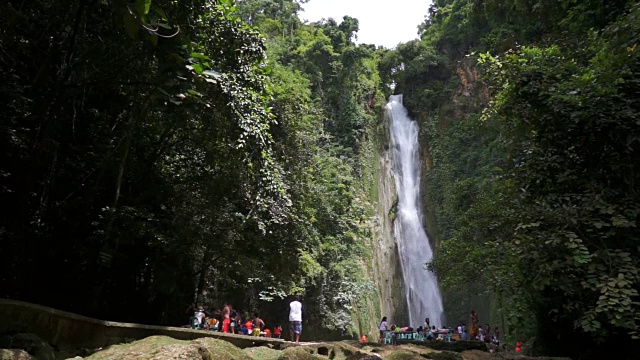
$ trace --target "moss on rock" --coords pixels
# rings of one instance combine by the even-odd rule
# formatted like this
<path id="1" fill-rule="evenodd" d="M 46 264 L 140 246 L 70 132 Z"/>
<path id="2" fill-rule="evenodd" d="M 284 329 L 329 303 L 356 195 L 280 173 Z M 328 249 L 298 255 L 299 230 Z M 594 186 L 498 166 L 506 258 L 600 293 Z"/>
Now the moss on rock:
<path id="1" fill-rule="evenodd" d="M 143 360 L 181 359 L 190 360 L 345 360 L 371 360 L 375 359 L 392 360 L 415 360 L 419 359 L 446 360 L 487 360 L 491 359 L 518 360 L 530 359 L 534 360 L 560 360 L 560 358 L 531 358 L 511 353 L 490 353 L 485 351 L 475 350 L 460 352 L 438 350 L 415 344 L 405 344 L 396 346 L 377 344 L 360 344 L 348 341 L 320 343 L 307 343 L 303 345 L 290 344 L 283 350 L 276 350 L 265 346 L 241 349 L 228 342 L 212 338 L 202 338 L 190 341 L 178 340 L 164 336 L 154 336 L 126 344 L 114 345 L 91 355 L 85 360 L 113 360 L 120 359 Z M 15 358 L 0 358 L 0 360 L 6 360 Z"/>
<path id="2" fill-rule="evenodd" d="M 472 350 L 478 350 L 488 352 L 487 347 L 485 343 L 478 341 L 455 341 L 451 342 L 433 341 L 428 341 L 424 342 L 418 341 L 407 341 L 403 344 L 411 344 L 436 350 L 447 351 L 460 352 Z"/>
<path id="3" fill-rule="evenodd" d="M 281 359 L 284 360 L 324 360 L 328 358 L 317 354 L 316 353 L 316 348 L 307 346 L 299 346 L 295 347 L 289 347 L 282 351 L 283 355 Z"/>
<path id="4" fill-rule="evenodd" d="M 464 359 L 461 353 L 454 352 L 448 351 L 439 351 L 441 352 L 433 353 L 430 358 L 430 359 L 435 360 L 462 360 Z"/>
<path id="5" fill-rule="evenodd" d="M 400 351 L 395 351 L 390 353 L 386 356 L 383 358 L 386 360 L 423 360 L 424 358 L 419 354 L 411 351 L 405 350 L 398 350 Z"/>
<path id="6" fill-rule="evenodd" d="M 211 359 L 230 360 L 251 360 L 253 359 L 239 348 L 226 341 L 212 338 L 200 338 L 191 342 L 200 345 L 206 350 Z"/>
<path id="7" fill-rule="evenodd" d="M 277 350 L 264 346 L 259 347 L 247 348 L 242 350 L 245 354 L 249 356 L 255 360 L 281 360 L 283 355 L 282 351 Z"/>
<path id="8" fill-rule="evenodd" d="M 89 360 L 112 360 L 123 359 L 156 360 L 176 358 L 194 360 L 253 360 L 253 358 L 246 354 L 241 350 L 228 342 L 216 339 L 208 338 L 203 338 L 191 341 L 178 340 L 165 336 L 152 336 L 147 338 L 127 344 L 113 345 L 86 358 Z"/>
<path id="9" fill-rule="evenodd" d="M 192 352 L 187 349 L 189 341 L 178 340 L 165 336 L 153 336 L 126 344 L 112 345 L 105 349 L 97 352 L 86 358 L 92 360 L 103 360 L 132 359 L 160 359 L 160 356 L 166 356 L 185 353 L 187 359 L 198 359 Z M 199 359 L 203 359 L 200 355 Z"/>

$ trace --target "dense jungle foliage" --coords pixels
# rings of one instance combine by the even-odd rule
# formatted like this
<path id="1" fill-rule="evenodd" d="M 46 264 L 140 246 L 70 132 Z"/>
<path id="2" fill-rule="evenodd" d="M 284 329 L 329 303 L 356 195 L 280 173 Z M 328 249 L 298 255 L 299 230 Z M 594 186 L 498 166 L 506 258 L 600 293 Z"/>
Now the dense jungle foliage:
<path id="1" fill-rule="evenodd" d="M 539 352 L 561 355 L 597 357 L 601 349 L 622 349 L 630 359 L 637 350 L 640 315 L 638 263 L 640 259 L 638 189 L 640 157 L 640 49 L 640 4 L 636 1 L 553 1 L 435 0 L 420 30 L 421 39 L 404 44 L 383 57 L 381 65 L 397 83 L 397 91 L 405 94 L 405 104 L 421 123 L 428 164 L 425 176 L 427 196 L 437 222 L 440 247 L 430 268 L 436 271 L 452 301 L 473 294 L 491 293 L 495 324 L 508 323 L 508 338 L 532 342 Z M 468 308 L 458 309 L 459 319 L 468 323 Z"/>
<path id="2" fill-rule="evenodd" d="M 469 295 L 490 293 L 496 317 L 505 320 L 508 339 L 532 340 L 537 353 L 591 357 L 613 349 L 637 350 L 640 325 L 638 199 L 640 132 L 640 5 L 637 1 L 515 0 L 434 0 L 417 39 L 390 50 L 355 42 L 359 22 L 352 17 L 309 24 L 300 22 L 301 0 L 82 1 L 30 2 L 10 0 L 0 4 L 0 68 L 3 78 L 0 87 L 0 145 L 4 154 L 0 166 L 0 296 L 30 301 L 100 318 L 158 324 L 184 324 L 187 306 L 195 300 L 216 306 L 227 300 L 243 311 L 261 310 L 268 323 L 283 320 L 286 294 L 302 293 L 312 338 L 329 338 L 357 332 L 377 317 L 375 288 L 370 275 L 370 248 L 377 195 L 377 139 L 382 107 L 391 82 L 421 127 L 428 229 L 439 245 L 432 265 L 449 297 L 446 307 Z M 467 323 L 468 303 L 452 310 Z"/>
<path id="3" fill-rule="evenodd" d="M 286 294 L 303 294 L 307 319 L 326 337 L 343 335 L 354 328 L 352 313 L 373 292 L 365 264 L 370 217 L 371 158 L 375 155 L 370 133 L 378 118 L 373 106 L 382 102 L 375 47 L 354 45 L 357 19 L 303 25 L 298 18 L 299 1 L 214 1 L 116 0 L 106 1 L 5 2 L 0 7 L 3 28 L 0 32 L 0 65 L 3 76 L 0 108 L 2 153 L 0 202 L 4 210 L 0 225 L 0 296 L 39 303 L 99 318 L 157 324 L 185 324 L 188 305 L 195 301 L 219 308 L 226 300 L 242 311 L 261 311 L 271 327 L 286 314 Z"/>

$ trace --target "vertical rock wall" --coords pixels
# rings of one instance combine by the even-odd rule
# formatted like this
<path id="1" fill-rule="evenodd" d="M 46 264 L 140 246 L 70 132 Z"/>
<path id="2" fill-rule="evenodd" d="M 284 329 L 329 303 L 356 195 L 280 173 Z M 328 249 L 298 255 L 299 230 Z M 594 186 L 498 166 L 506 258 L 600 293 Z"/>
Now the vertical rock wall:
<path id="1" fill-rule="evenodd" d="M 397 195 L 391 159 L 389 120 L 385 117 L 378 129 L 378 178 L 373 180 L 378 182 L 378 198 L 374 228 L 372 267 L 375 284 L 380 297 L 380 316 L 387 316 L 389 325 L 394 324 L 406 326 L 405 322 L 408 317 L 404 289 L 404 284 L 396 240 L 393 234 L 393 223 L 395 218 L 397 203 Z"/>
<path id="2" fill-rule="evenodd" d="M 378 154 L 378 162 L 374 165 L 376 169 L 373 181 L 377 181 L 374 197 L 376 211 L 373 229 L 370 275 L 375 286 L 378 298 L 371 301 L 379 301 L 379 312 L 375 309 L 379 317 L 387 316 L 389 325 L 394 324 L 405 326 L 408 318 L 403 279 L 397 245 L 393 229 L 397 203 L 397 195 L 391 158 L 389 120 L 383 115 L 377 130 L 376 138 Z M 416 116 L 421 128 L 420 137 L 421 157 L 423 164 L 421 186 L 421 193 L 424 210 L 423 224 L 437 256 L 437 248 L 441 238 L 436 215 L 439 206 L 433 201 L 433 195 L 428 183 L 428 173 L 438 170 L 433 166 L 436 160 L 430 150 L 430 136 L 438 136 L 427 132 L 427 123 L 434 120 L 432 116 L 441 115 L 434 126 L 442 130 L 448 126 L 449 121 L 459 121 L 488 102 L 488 94 L 486 86 L 478 80 L 478 73 L 471 63 L 463 62 L 457 68 L 455 74 L 459 85 L 447 106 L 449 113 L 440 114 L 423 112 L 410 109 Z M 460 321 L 465 320 L 467 308 L 475 308 L 486 316 L 491 313 L 487 295 L 479 296 L 476 288 L 464 294 L 443 293 L 445 304 L 445 317 L 449 323 L 436 325 L 456 325 Z"/>
<path id="3" fill-rule="evenodd" d="M 424 226 L 435 250 L 433 254 L 437 256 L 439 244 L 446 234 L 441 234 L 438 222 L 437 212 L 442 209 L 442 205 L 433 199 L 439 195 L 443 195 L 447 198 L 447 194 L 436 194 L 433 186 L 429 183 L 430 177 L 442 170 L 443 159 L 438 157 L 439 153 L 432 153 L 433 145 L 439 141 L 446 141 L 445 134 L 451 124 L 466 120 L 470 115 L 477 114 L 489 101 L 489 94 L 487 86 L 481 81 L 473 60 L 466 59 L 457 64 L 451 81 L 457 83 L 456 89 L 452 91 L 450 99 L 441 103 L 439 109 L 428 112 L 423 109 L 410 109 L 416 116 L 421 128 L 420 137 L 420 150 L 423 163 L 421 185 L 421 193 L 423 206 L 425 210 Z M 473 288 L 469 288 L 464 291 L 442 291 L 446 324 L 441 325 L 456 326 L 461 322 L 469 324 L 469 311 L 473 309 L 478 311 L 481 322 L 499 326 L 503 326 L 502 319 L 496 315 L 497 305 L 493 295 L 480 284 Z M 411 103 L 419 102 L 418 98 Z"/>

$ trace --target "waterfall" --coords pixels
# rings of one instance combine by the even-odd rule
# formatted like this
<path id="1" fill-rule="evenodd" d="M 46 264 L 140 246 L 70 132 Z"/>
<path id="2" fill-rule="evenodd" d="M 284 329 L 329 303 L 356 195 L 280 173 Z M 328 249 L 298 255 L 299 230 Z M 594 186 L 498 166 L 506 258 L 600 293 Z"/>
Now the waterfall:
<path id="1" fill-rule="evenodd" d="M 432 260 L 433 255 L 430 243 L 422 224 L 423 217 L 420 194 L 421 163 L 419 158 L 418 127 L 417 123 L 409 118 L 406 108 L 402 104 L 402 95 L 391 95 L 385 110 L 390 121 L 391 143 L 393 147 L 393 163 L 398 199 L 394 230 L 397 241 L 401 266 L 404 278 L 404 283 L 409 319 L 409 326 L 416 327 L 422 325 L 427 316 L 430 320 L 430 324 L 439 327 L 443 326 L 443 308 L 441 296 L 436 278 L 432 272 L 425 269 L 425 263 Z"/>

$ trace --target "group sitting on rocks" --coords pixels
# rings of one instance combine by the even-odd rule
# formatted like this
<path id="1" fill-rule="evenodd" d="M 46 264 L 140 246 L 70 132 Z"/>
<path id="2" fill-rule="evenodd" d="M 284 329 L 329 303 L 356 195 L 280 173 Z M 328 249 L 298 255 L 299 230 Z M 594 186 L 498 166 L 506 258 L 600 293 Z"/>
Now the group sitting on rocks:
<path id="1" fill-rule="evenodd" d="M 464 340 L 478 340 L 496 346 L 500 345 L 500 330 L 496 326 L 493 332 L 488 324 L 483 327 L 477 325 L 477 313 L 472 310 L 472 329 L 468 335 L 466 324 L 462 322 L 455 328 L 450 328 L 446 326 L 439 328 L 430 324 L 429 318 L 426 318 L 424 324 L 415 329 L 411 327 L 396 326 L 395 324 L 388 326 L 387 317 L 383 317 L 378 326 L 380 333 L 379 342 L 385 342 L 385 338 L 393 343 L 399 338 L 399 334 L 415 334 L 411 339 L 424 341 L 425 340 L 447 341 Z"/>
<path id="2" fill-rule="evenodd" d="M 189 323 L 188 327 L 205 330 L 254 336 L 260 336 L 280 338 L 282 329 L 279 325 L 275 326 L 273 332 L 267 327 L 263 319 L 261 319 L 258 313 L 254 313 L 252 318 L 247 312 L 242 317 L 230 304 L 225 303 L 222 309 L 216 309 L 212 314 L 208 309 L 207 305 L 202 305 L 197 307 L 193 303 L 188 311 L 193 314 L 189 319 Z"/>

